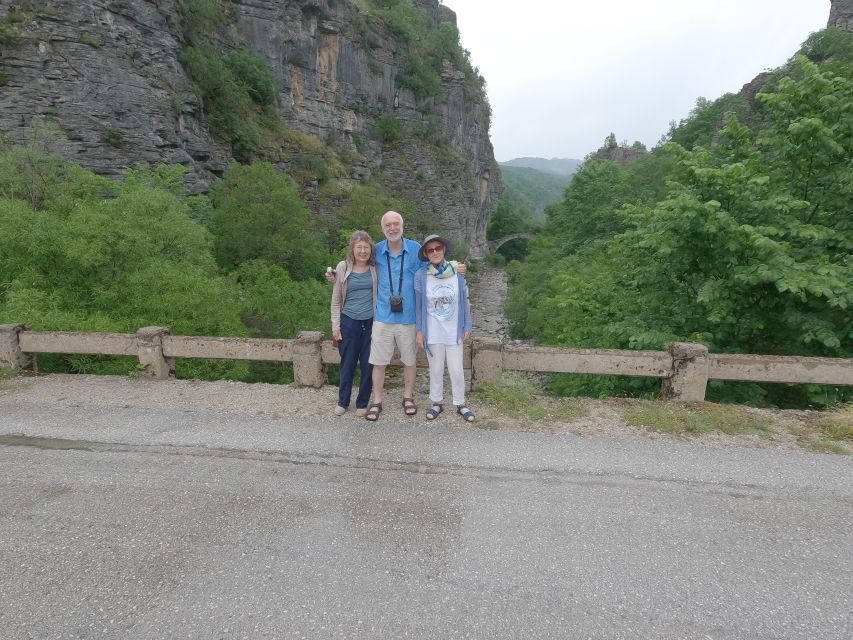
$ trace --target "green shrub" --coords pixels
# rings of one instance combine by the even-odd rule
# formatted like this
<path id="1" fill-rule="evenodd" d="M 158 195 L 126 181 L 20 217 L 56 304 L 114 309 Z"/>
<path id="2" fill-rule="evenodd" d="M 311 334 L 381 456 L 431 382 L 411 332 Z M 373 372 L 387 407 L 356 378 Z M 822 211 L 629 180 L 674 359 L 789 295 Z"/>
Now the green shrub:
<path id="1" fill-rule="evenodd" d="M 311 179 L 316 179 L 319 185 L 325 184 L 330 179 L 330 171 L 325 161 L 321 156 L 312 154 L 300 154 L 297 161 L 299 172 L 302 176 Z"/>
<path id="2" fill-rule="evenodd" d="M 412 54 L 407 57 L 398 79 L 400 85 L 412 91 L 417 98 L 438 97 L 442 95 L 442 84 L 439 72 L 426 62 L 418 54 Z"/>
<path id="3" fill-rule="evenodd" d="M 386 145 L 393 145 L 402 138 L 403 128 L 401 121 L 392 115 L 387 115 L 380 117 L 377 121 L 377 126 L 380 140 Z"/>
<path id="4" fill-rule="evenodd" d="M 0 22 L 0 46 L 10 43 L 17 35 L 17 29 L 11 24 L 8 19 Z"/>
<path id="5" fill-rule="evenodd" d="M 232 275 L 241 292 L 240 312 L 242 320 L 254 336 L 265 337 L 294 338 L 301 331 L 310 330 L 330 333 L 329 305 L 331 297 L 331 286 L 317 279 L 301 281 L 294 281 L 286 271 L 277 265 L 260 260 L 250 260 L 239 265 Z"/>
<path id="6" fill-rule="evenodd" d="M 89 33 L 83 33 L 81 36 L 81 41 L 86 44 L 93 48 L 99 49 L 102 45 L 99 39 L 95 36 Z"/>
<path id="7" fill-rule="evenodd" d="M 266 64 L 256 56 L 242 49 L 237 49 L 224 56 L 223 61 L 237 83 L 241 85 L 254 103 L 262 106 L 275 104 L 278 90 L 274 76 Z"/>
<path id="8" fill-rule="evenodd" d="M 102 134 L 102 140 L 106 143 L 115 148 L 122 148 L 124 145 L 124 139 L 122 133 L 114 129 L 108 128 Z"/>
<path id="9" fill-rule="evenodd" d="M 178 0 L 178 9 L 184 36 L 190 43 L 201 42 L 219 29 L 235 19 L 235 13 L 228 13 L 224 10 L 220 0 Z"/>
<path id="10" fill-rule="evenodd" d="M 505 256 L 499 253 L 491 253 L 486 257 L 485 261 L 487 266 L 494 267 L 502 267 L 506 265 L 506 260 Z"/>

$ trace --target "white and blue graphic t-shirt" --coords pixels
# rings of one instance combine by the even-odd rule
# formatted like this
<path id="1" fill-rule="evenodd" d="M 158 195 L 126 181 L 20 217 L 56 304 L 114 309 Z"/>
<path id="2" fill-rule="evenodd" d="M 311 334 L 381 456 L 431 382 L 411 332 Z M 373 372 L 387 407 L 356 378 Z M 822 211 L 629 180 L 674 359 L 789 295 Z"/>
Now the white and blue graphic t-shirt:
<path id="1" fill-rule="evenodd" d="M 428 335 L 430 344 L 438 344 L 455 345 L 457 341 L 457 321 L 459 293 L 457 277 L 437 278 L 432 275 L 426 275 L 426 288 Z"/>

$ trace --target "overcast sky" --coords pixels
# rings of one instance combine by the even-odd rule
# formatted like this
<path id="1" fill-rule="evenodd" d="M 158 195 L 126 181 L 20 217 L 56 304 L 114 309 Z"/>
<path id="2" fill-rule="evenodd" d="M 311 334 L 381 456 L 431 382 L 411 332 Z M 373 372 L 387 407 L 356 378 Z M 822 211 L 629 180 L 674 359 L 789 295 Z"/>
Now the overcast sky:
<path id="1" fill-rule="evenodd" d="M 830 6 L 830 0 L 444 0 L 444 4 L 456 12 L 463 45 L 485 78 L 493 112 L 491 136 L 499 162 L 522 156 L 581 158 L 599 147 L 612 130 L 619 141 L 640 141 L 652 148 L 671 122 L 686 117 L 700 95 L 712 100 L 728 92 L 736 92 L 763 70 L 778 67 L 791 57 L 810 33 L 826 27 Z"/>

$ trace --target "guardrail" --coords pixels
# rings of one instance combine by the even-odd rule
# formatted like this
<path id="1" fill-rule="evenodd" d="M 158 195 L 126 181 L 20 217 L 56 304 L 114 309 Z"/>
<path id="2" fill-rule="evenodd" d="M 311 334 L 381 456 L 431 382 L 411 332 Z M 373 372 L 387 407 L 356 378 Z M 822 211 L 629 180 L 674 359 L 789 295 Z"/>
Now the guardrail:
<path id="1" fill-rule="evenodd" d="M 594 349 L 568 349 L 503 344 L 493 339 L 475 339 L 465 346 L 464 366 L 471 369 L 471 384 L 474 389 L 499 380 L 503 370 L 656 377 L 662 379 L 662 395 L 668 399 L 691 402 L 704 400 L 708 379 L 792 383 L 808 383 L 853 386 L 853 359 L 846 359 L 736 354 L 709 354 L 706 346 L 690 343 L 672 343 L 666 351 L 641 351 Z M 32 365 L 34 354 L 49 353 L 134 356 L 139 359 L 142 376 L 164 379 L 174 376 L 174 359 L 178 357 L 293 362 L 295 385 L 319 387 L 327 383 L 325 365 L 340 363 L 338 352 L 321 332 L 302 331 L 296 339 L 173 336 L 167 327 L 145 327 L 132 334 L 28 331 L 24 325 L 0 325 L 0 367 L 22 369 Z M 427 366 L 426 358 L 422 352 L 418 360 L 419 366 Z M 391 364 L 401 365 L 398 359 Z"/>

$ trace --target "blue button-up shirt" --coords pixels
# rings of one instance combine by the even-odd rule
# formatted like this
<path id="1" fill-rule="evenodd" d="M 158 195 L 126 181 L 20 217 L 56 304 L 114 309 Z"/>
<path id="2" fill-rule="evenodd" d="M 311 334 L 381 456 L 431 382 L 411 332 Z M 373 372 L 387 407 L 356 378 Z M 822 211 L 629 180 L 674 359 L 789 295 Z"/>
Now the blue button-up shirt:
<path id="1" fill-rule="evenodd" d="M 378 281 L 375 320 L 379 322 L 391 324 L 416 324 L 416 303 L 414 287 L 414 275 L 419 269 L 428 264 L 419 260 L 418 253 L 421 246 L 419 242 L 403 238 L 403 248 L 396 257 L 388 249 L 388 243 L 386 239 L 376 244 L 376 266 Z M 399 288 L 401 264 L 404 270 L 402 283 L 403 313 L 391 313 L 390 308 L 391 283 L 395 294 L 400 294 Z M 391 275 L 389 280 L 388 259 L 390 258 Z"/>

